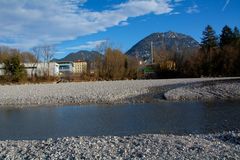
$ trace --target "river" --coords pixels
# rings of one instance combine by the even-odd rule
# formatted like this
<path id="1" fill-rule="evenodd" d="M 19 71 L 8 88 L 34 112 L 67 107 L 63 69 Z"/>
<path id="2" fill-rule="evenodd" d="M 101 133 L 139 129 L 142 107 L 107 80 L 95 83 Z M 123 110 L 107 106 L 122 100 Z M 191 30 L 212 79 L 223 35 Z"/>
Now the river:
<path id="1" fill-rule="evenodd" d="M 212 133 L 225 131 L 240 130 L 240 101 L 200 102 L 173 102 L 163 101 L 156 104 L 136 104 L 102 105 L 59 106 L 17 107 L 0 107 L 0 140 L 25 140 L 53 138 L 69 136 L 81 136 L 124 135 L 149 134 L 178 134 L 176 135 L 193 134 Z"/>

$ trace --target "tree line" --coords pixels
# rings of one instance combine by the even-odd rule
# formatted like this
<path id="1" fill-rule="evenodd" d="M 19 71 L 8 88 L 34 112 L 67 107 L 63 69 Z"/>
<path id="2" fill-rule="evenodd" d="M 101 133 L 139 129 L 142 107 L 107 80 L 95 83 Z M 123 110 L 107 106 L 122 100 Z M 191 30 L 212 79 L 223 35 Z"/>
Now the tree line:
<path id="1" fill-rule="evenodd" d="M 136 58 L 135 57 L 131 57 L 124 54 L 118 49 L 113 49 L 109 47 L 107 48 L 106 48 L 104 56 L 100 56 L 100 55 L 96 57 L 93 63 L 94 73 L 93 75 L 95 79 L 100 80 L 114 80 L 133 79 L 137 79 L 138 75 L 138 62 Z"/>
<path id="2" fill-rule="evenodd" d="M 205 29 L 202 34 L 203 35 L 201 43 L 198 52 L 190 57 L 185 61 L 184 66 L 185 66 L 183 71 L 186 76 L 191 77 L 199 77 L 203 76 L 207 77 L 230 76 L 240 76 L 240 69 L 239 71 L 240 63 L 240 36 L 239 29 L 236 27 L 233 29 L 226 25 L 222 30 L 221 34 L 218 37 L 213 29 L 209 24 Z"/>
<path id="3" fill-rule="evenodd" d="M 49 74 L 49 64 L 54 55 L 53 47 L 49 45 L 44 45 L 42 46 L 34 47 L 30 53 L 30 51 L 26 52 L 21 52 L 21 51 L 17 49 L 13 49 L 5 46 L 0 46 L 0 56 L 1 72 L 3 72 L 3 76 L 0 76 L 0 80 L 2 83 L 9 82 L 15 82 L 19 83 L 25 82 L 42 81 L 51 80 Z M 36 68 L 38 64 L 41 60 L 40 59 L 47 64 L 48 68 L 48 72 L 46 72 L 44 76 L 40 77 L 37 76 L 34 72 L 35 66 Z M 30 77 L 28 76 L 24 66 L 23 64 L 25 63 L 31 63 L 32 65 L 32 69 Z"/>
<path id="4" fill-rule="evenodd" d="M 155 72 L 154 76 L 147 77 L 143 75 L 143 69 L 139 64 L 139 60 L 135 57 L 130 57 L 125 55 L 119 50 L 108 48 L 105 53 L 103 58 L 99 57 L 96 61 L 97 78 L 109 80 L 124 79 L 151 78 L 176 78 L 211 77 L 236 76 L 240 76 L 240 35 L 239 30 L 236 26 L 233 29 L 228 26 L 224 26 L 220 34 L 221 35 L 217 35 L 213 28 L 209 25 L 203 30 L 199 49 L 195 50 L 186 50 L 182 53 L 173 52 L 168 50 L 160 50 L 159 51 L 157 47 L 154 52 L 154 64 L 149 65 Z"/>
<path id="5" fill-rule="evenodd" d="M 186 50 L 182 53 L 177 53 L 172 51 L 166 50 L 161 50 L 155 49 L 154 56 L 155 65 L 153 65 L 155 68 L 157 78 L 169 78 L 190 77 L 188 78 L 197 77 L 212 77 L 235 76 L 240 76 L 240 69 L 239 71 L 240 63 L 240 35 L 239 30 L 236 26 L 233 29 L 228 26 L 224 26 L 220 34 L 221 35 L 217 35 L 213 28 L 209 24 L 202 33 L 202 36 L 199 48 L 196 50 L 191 50 L 193 51 Z"/>

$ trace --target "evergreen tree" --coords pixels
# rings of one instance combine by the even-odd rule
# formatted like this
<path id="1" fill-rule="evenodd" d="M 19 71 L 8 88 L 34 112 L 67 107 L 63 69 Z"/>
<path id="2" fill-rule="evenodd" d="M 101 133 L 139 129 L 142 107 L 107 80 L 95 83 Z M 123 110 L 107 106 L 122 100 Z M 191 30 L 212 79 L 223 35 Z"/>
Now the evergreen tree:
<path id="1" fill-rule="evenodd" d="M 236 52 L 236 56 L 234 64 L 236 76 L 240 76 L 240 69 L 239 71 L 240 65 L 240 33 L 238 28 L 236 26 L 234 29 L 234 51 Z"/>
<path id="2" fill-rule="evenodd" d="M 4 61 L 5 69 L 5 75 L 8 80 L 15 82 L 19 82 L 25 80 L 25 79 L 27 75 L 23 65 L 21 65 L 20 60 L 20 59 L 19 55 L 14 55 L 10 57 Z"/>
<path id="3" fill-rule="evenodd" d="M 211 26 L 209 24 L 205 29 L 202 34 L 203 34 L 203 37 L 201 43 L 201 47 L 204 51 L 205 53 L 209 53 L 212 48 L 216 48 L 218 45 L 218 39 L 215 32 Z"/>
<path id="4" fill-rule="evenodd" d="M 218 67 L 219 62 L 216 63 L 215 58 L 218 57 L 218 37 L 217 37 L 215 32 L 211 26 L 209 25 L 208 25 L 203 32 L 203 37 L 202 39 L 200 52 L 204 54 L 201 57 L 201 59 L 200 74 L 206 76 L 214 76 L 217 74 L 216 71 Z"/>
<path id="5" fill-rule="evenodd" d="M 222 32 L 220 36 L 220 46 L 221 48 L 230 44 L 233 42 L 234 34 L 232 31 L 232 29 L 228 26 L 226 25 L 222 30 Z"/>
<path id="6" fill-rule="evenodd" d="M 233 31 L 234 37 L 235 39 L 239 39 L 240 37 L 240 33 L 238 28 L 236 27 L 234 27 L 234 33 Z"/>
<path id="7" fill-rule="evenodd" d="M 239 31 L 237 27 L 236 26 L 232 32 L 232 29 L 230 27 L 226 26 L 222 29 L 222 32 L 220 36 L 221 37 L 220 42 L 220 46 L 221 46 L 220 50 L 220 54 L 221 54 L 219 58 L 221 60 L 222 68 L 222 74 L 220 75 L 227 76 L 235 76 L 240 74 L 239 69 L 240 55 L 239 50 L 240 42 L 239 38 L 240 36 Z"/>

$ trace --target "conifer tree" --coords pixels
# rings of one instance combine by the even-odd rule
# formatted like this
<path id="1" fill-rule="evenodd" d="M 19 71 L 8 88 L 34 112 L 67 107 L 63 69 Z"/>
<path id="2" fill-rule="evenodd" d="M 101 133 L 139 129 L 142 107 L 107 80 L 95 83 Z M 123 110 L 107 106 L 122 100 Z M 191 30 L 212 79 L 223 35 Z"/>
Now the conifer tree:
<path id="1" fill-rule="evenodd" d="M 211 26 L 209 24 L 205 29 L 202 34 L 203 34 L 203 37 L 201 43 L 201 47 L 204 51 L 205 53 L 209 53 L 211 49 L 217 47 L 218 45 L 218 39 L 215 32 Z"/>
<path id="2" fill-rule="evenodd" d="M 10 57 L 4 61 L 5 69 L 5 75 L 8 80 L 15 82 L 19 82 L 25 79 L 26 77 L 26 71 L 24 70 L 24 66 L 20 64 L 20 59 L 19 55 L 14 55 Z"/>
<path id="3" fill-rule="evenodd" d="M 234 65 L 236 76 L 240 76 L 240 69 L 239 71 L 240 65 L 240 33 L 238 28 L 236 27 L 234 27 L 234 32 L 233 30 L 234 38 L 234 51 L 236 52 L 236 56 L 234 64 L 236 65 Z"/>
<path id="4" fill-rule="evenodd" d="M 234 32 L 233 30 L 234 37 L 235 39 L 239 39 L 240 37 L 240 33 L 238 28 L 236 27 L 234 27 Z"/>
<path id="5" fill-rule="evenodd" d="M 218 37 L 217 37 L 215 32 L 211 26 L 209 25 L 208 25 L 203 32 L 203 36 L 201 44 L 200 52 L 204 54 L 203 55 L 201 59 L 200 74 L 206 76 L 212 76 L 218 74 L 216 73 L 216 69 L 218 65 L 219 64 L 214 64 L 216 63 L 215 58 L 215 57 L 219 56 L 217 55 L 218 49 Z"/>
<path id="6" fill-rule="evenodd" d="M 233 31 L 230 27 L 226 26 L 222 29 L 222 32 L 220 36 L 220 52 L 221 56 L 219 59 L 221 60 L 222 64 L 222 75 L 227 76 L 234 76 L 239 75 L 239 69 L 238 69 L 240 66 L 239 67 L 240 57 L 239 49 L 240 43 L 239 38 L 240 36 L 238 28 L 236 26 Z"/>
<path id="7" fill-rule="evenodd" d="M 220 46 L 221 48 L 225 46 L 229 45 L 233 42 L 234 34 L 232 31 L 232 29 L 228 26 L 226 25 L 222 30 L 222 32 L 220 36 Z"/>

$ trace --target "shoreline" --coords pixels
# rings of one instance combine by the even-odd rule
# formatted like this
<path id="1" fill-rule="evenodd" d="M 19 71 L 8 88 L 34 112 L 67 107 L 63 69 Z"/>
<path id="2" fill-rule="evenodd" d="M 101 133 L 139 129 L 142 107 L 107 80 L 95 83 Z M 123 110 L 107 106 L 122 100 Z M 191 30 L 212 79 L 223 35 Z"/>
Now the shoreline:
<path id="1" fill-rule="evenodd" d="M 55 84 L 38 84 L 16 85 L 0 86 L 0 107 L 14 105 L 22 106 L 37 105 L 68 105 L 75 104 L 73 105 L 90 104 L 122 104 L 158 102 L 165 99 L 168 100 L 180 100 L 184 99 L 182 94 L 186 92 L 189 93 L 193 93 L 187 91 L 191 89 L 198 89 L 204 88 L 204 86 L 214 85 L 214 83 L 225 84 L 233 81 L 236 85 L 231 88 L 232 90 L 240 86 L 240 77 L 230 77 L 228 78 L 204 78 L 182 79 L 171 79 L 149 80 L 137 80 L 115 81 L 82 82 L 65 83 Z M 204 95 L 202 99 L 197 96 L 191 96 L 194 98 L 185 98 L 185 100 L 204 100 Z M 228 95 L 231 91 L 226 92 L 229 87 L 222 91 L 224 92 L 226 99 L 230 99 Z M 230 98 L 235 98 L 240 99 L 240 91 Z M 212 99 L 219 99 L 219 97 L 213 97 Z M 186 97 L 190 97 L 190 95 L 185 94 Z M 224 99 L 223 95 L 222 99 Z"/>

